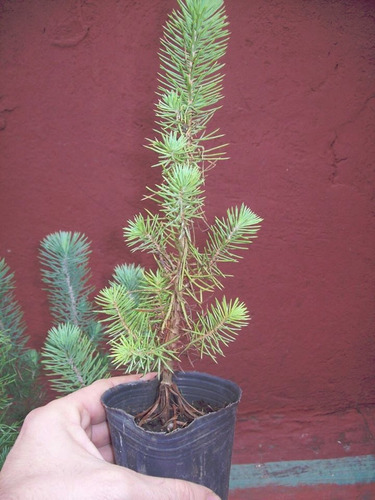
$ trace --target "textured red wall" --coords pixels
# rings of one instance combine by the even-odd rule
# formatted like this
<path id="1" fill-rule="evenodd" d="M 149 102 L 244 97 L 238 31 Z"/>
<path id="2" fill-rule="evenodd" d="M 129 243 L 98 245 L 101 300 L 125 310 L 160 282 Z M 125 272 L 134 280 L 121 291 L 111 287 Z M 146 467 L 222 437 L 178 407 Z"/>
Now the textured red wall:
<path id="1" fill-rule="evenodd" d="M 251 326 L 240 336 L 217 366 L 207 362 L 198 362 L 195 367 L 237 380 L 245 390 L 241 412 L 285 408 L 335 409 L 363 403 L 375 403 L 374 281 L 375 35 L 375 3 L 370 0 L 269 0 L 226 0 L 232 35 L 226 60 L 225 99 L 216 121 L 226 136 L 230 161 L 220 164 L 207 180 L 208 216 L 222 215 L 227 207 L 244 202 L 266 219 L 259 238 L 240 264 L 233 267 L 234 278 L 227 282 L 227 295 L 244 299 L 252 312 Z M 159 39 L 168 12 L 176 5 L 174 0 L 108 0 L 90 2 L 82 0 L 6 0 L 1 3 L 1 91 L 0 110 L 1 170 L 0 253 L 16 273 L 19 299 L 24 308 L 33 345 L 39 347 L 51 322 L 41 282 L 37 257 L 39 240 L 56 229 L 82 231 L 93 241 L 92 269 L 97 288 L 104 285 L 116 263 L 133 260 L 122 240 L 122 226 L 140 210 L 146 183 L 152 185 L 158 178 L 158 170 L 149 168 L 156 158 L 143 147 L 146 137 L 152 137 Z"/>

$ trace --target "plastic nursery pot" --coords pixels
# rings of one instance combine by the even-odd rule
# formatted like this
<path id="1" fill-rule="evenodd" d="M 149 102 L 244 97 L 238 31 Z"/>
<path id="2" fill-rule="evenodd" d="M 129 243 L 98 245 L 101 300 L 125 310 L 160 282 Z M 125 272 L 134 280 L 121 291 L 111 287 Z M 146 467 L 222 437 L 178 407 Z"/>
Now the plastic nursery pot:
<path id="1" fill-rule="evenodd" d="M 190 403 L 202 400 L 221 409 L 198 418 L 185 428 L 169 433 L 148 431 L 141 428 L 134 422 L 134 416 L 149 407 L 156 398 L 158 380 L 142 381 L 119 385 L 106 391 L 102 397 L 102 402 L 105 407 L 117 464 L 148 475 L 183 479 L 204 485 L 213 490 L 223 500 L 228 499 L 229 480 L 235 423 L 237 406 L 241 396 L 241 391 L 237 384 L 221 378 L 198 372 L 175 373 L 174 379 L 183 395 Z"/>

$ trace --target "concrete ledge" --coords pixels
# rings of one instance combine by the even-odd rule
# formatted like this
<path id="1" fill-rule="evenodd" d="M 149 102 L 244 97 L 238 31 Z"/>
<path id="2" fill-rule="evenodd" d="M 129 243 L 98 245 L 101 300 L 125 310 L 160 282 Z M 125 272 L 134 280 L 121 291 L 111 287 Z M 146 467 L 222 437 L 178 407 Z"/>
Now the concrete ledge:
<path id="1" fill-rule="evenodd" d="M 375 483 L 375 455 L 362 456 L 333 459 L 309 460 L 278 462 L 272 462 L 260 464 L 251 464 L 233 465 L 231 470 L 230 489 L 243 489 L 273 486 L 278 486 L 295 487 L 303 485 L 312 485 L 329 484 L 346 485 Z"/>

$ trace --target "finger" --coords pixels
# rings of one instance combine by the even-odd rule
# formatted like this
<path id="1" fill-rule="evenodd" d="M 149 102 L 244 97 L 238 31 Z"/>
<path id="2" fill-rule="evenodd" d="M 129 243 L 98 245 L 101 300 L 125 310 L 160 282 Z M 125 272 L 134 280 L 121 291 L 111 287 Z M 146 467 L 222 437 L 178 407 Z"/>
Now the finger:
<path id="1" fill-rule="evenodd" d="M 109 443 L 108 445 L 98 448 L 98 450 L 101 455 L 105 461 L 111 463 L 112 465 L 115 461 L 113 450 L 112 446 Z"/>
<path id="2" fill-rule="evenodd" d="M 91 427 L 91 433 L 90 430 L 86 431 L 88 436 L 95 445 L 99 448 L 103 446 L 109 445 L 111 441 L 110 436 L 109 430 L 107 422 L 102 422 Z"/>

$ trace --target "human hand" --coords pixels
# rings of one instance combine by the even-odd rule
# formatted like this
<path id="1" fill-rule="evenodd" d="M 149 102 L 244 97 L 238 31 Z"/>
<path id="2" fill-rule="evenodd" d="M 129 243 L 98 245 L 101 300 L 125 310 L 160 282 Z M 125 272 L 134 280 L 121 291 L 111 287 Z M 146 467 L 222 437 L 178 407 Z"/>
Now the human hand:
<path id="1" fill-rule="evenodd" d="M 113 455 L 104 409 L 100 401 L 101 395 L 108 389 L 118 384 L 137 380 L 141 377 L 136 375 L 100 380 L 89 386 L 32 411 L 26 418 L 17 440 L 6 460 L 0 474 L 0 499 L 5 500 L 135 500 L 218 500 L 217 496 L 205 487 L 180 480 L 150 477 L 113 464 Z M 148 375 L 142 378 L 146 380 L 155 375 Z"/>

